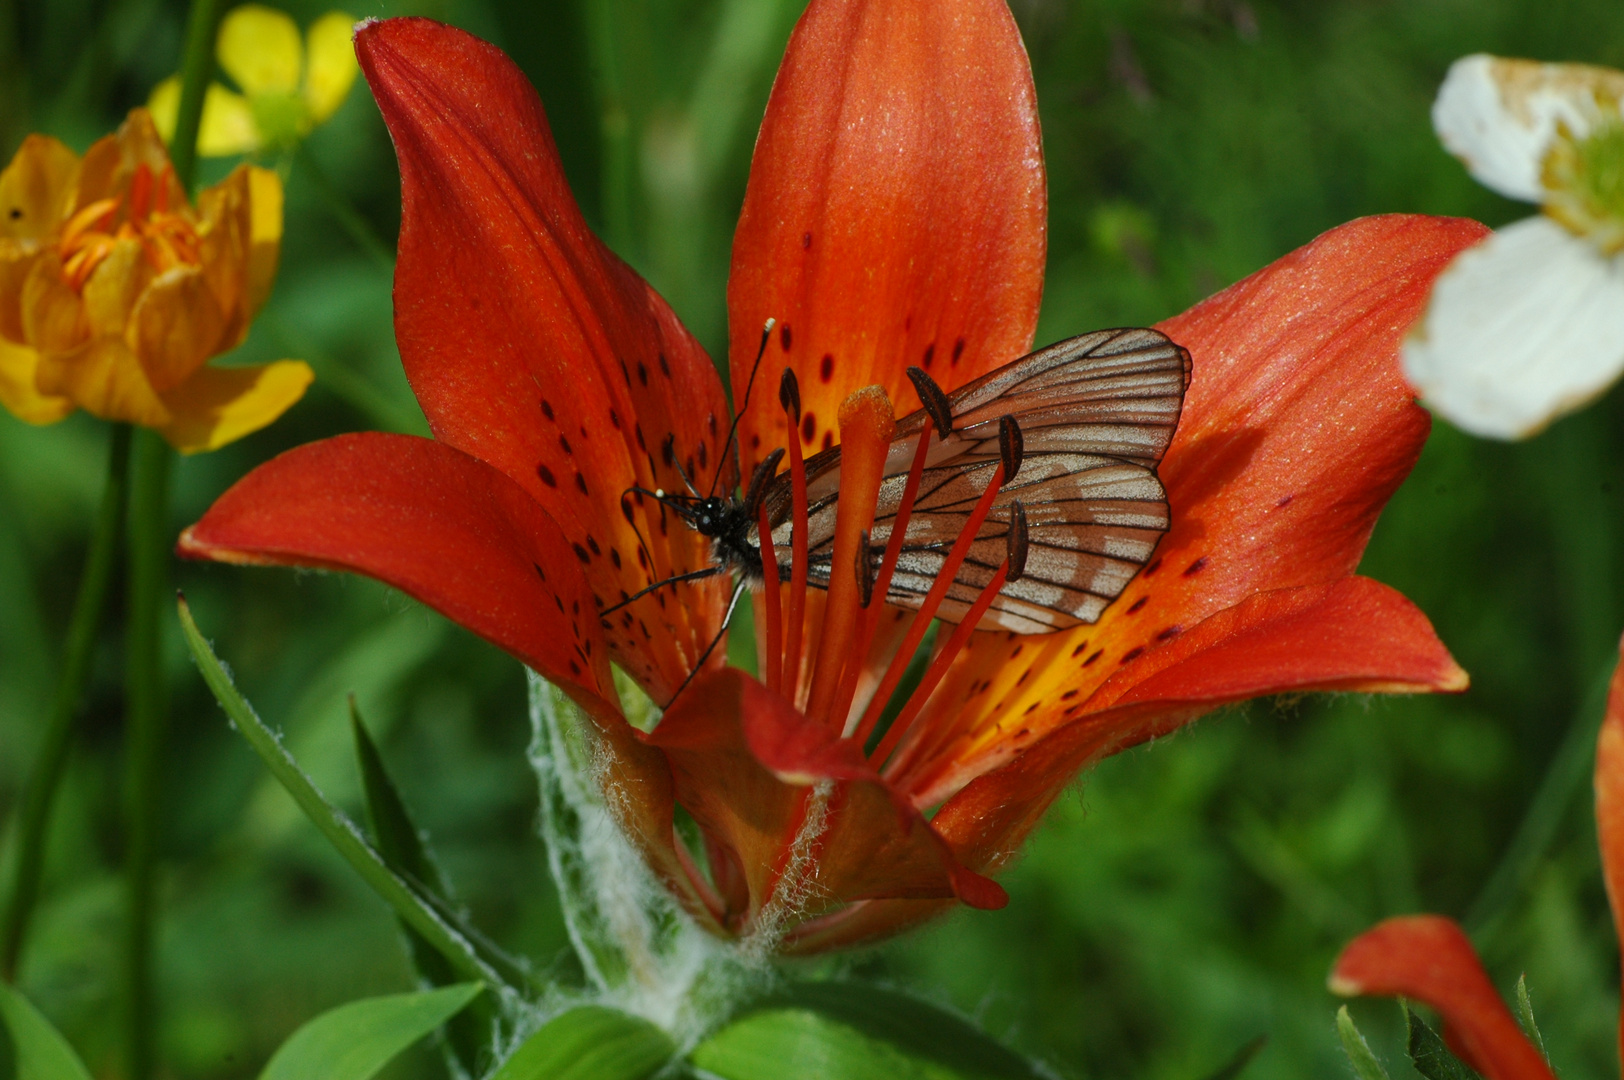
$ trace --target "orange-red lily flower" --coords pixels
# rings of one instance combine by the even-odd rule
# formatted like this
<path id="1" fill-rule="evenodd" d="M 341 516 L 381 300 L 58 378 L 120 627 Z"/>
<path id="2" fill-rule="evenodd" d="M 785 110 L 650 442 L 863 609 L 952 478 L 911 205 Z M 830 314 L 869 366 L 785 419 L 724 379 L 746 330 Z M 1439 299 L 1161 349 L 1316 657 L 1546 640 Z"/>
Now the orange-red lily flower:
<path id="1" fill-rule="evenodd" d="M 1161 327 L 1195 356 L 1183 421 L 1162 467 L 1175 522 L 1152 563 L 1096 625 L 1047 636 L 943 632 L 937 665 L 875 750 L 865 751 L 909 619 L 903 610 L 856 604 L 849 587 L 799 600 L 796 577 L 761 591 L 762 681 L 710 659 L 690 682 L 721 624 L 730 589 L 717 577 L 669 586 L 599 617 L 652 582 L 710 565 L 706 542 L 633 488 L 682 490 L 682 474 L 732 490 L 726 398 L 710 362 L 659 297 L 590 233 L 568 191 L 537 95 L 498 49 L 422 19 L 364 26 L 356 51 L 396 143 L 404 189 L 395 322 L 404 364 L 436 438 L 354 434 L 299 448 L 254 471 L 182 537 L 181 551 L 202 558 L 357 570 L 393 584 L 495 642 L 570 694 L 593 719 L 623 822 L 661 876 L 701 923 L 721 933 L 785 932 L 778 946 L 800 952 L 871 939 L 927 917 L 958 899 L 991 908 L 1006 898 L 990 878 L 1083 764 L 1230 702 L 1286 690 L 1460 690 L 1467 681 L 1417 609 L 1393 590 L 1352 574 L 1380 508 L 1413 464 L 1429 427 L 1396 368 L 1396 349 L 1437 271 L 1485 232 L 1473 222 L 1419 217 L 1372 218 L 1339 229 Z M 792 37 L 763 122 L 735 244 L 729 296 L 733 382 L 742 404 L 768 318 L 777 320 L 739 429 L 744 475 L 788 439 L 790 458 L 842 443 L 841 519 L 872 519 L 874 490 L 857 479 L 884 452 L 893 414 L 918 407 L 904 368 L 919 364 L 950 390 L 1025 353 L 1035 329 L 1045 251 L 1045 191 L 1033 86 L 1023 46 L 1004 0 L 813 0 Z M 650 732 L 626 722 L 610 662 L 667 710 Z M 692 852 L 672 833 L 678 803 L 700 824 L 704 851 Z M 799 412 L 770 391 L 785 366 L 799 377 Z"/>
<path id="2" fill-rule="evenodd" d="M 1464 931 L 1453 920 L 1433 914 L 1387 919 L 1351 942 L 1337 959 L 1329 980 L 1332 991 L 1345 995 L 1404 996 L 1427 1004 L 1438 1010 L 1444 1022 L 1444 1039 L 1459 1057 L 1488 1080 L 1555 1080 L 1551 1066 L 1529 1041 L 1492 984 Z M 1609 697 L 1597 745 L 1594 778 L 1596 824 L 1604 879 L 1616 930 L 1624 940 L 1624 659 L 1623 655 L 1610 685 Z M 1624 1013 L 1620 1016 L 1620 1051 L 1624 1061 Z"/>

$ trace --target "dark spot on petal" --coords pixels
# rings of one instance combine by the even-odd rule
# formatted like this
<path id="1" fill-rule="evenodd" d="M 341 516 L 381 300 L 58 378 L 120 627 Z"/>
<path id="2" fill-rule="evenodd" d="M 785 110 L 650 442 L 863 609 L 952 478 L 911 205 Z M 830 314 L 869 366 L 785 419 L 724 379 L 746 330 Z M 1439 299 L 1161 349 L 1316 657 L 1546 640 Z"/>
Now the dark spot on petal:
<path id="1" fill-rule="evenodd" d="M 923 355 L 922 366 L 927 370 L 931 368 L 934 354 L 934 341 L 925 348 Z"/>
<path id="2" fill-rule="evenodd" d="M 1276 504 L 1276 508 L 1283 508 L 1289 504 L 1293 500 L 1294 496 L 1293 494 L 1287 494 L 1278 500 Z"/>
<path id="3" fill-rule="evenodd" d="M 555 420 L 553 408 L 547 400 L 544 398 L 541 402 L 541 409 L 545 417 L 549 420 Z"/>
<path id="4" fill-rule="evenodd" d="M 593 555 L 601 555 L 601 549 L 598 543 L 593 536 L 589 534 L 587 538 L 587 544 Z"/>
<path id="5" fill-rule="evenodd" d="M 576 616 L 578 616 L 580 612 L 580 605 L 578 600 L 572 602 L 572 613 Z M 599 600 L 597 605 L 602 606 L 601 600 Z"/>
<path id="6" fill-rule="evenodd" d="M 638 622 L 641 630 L 646 640 L 652 640 L 652 635 L 645 621 L 639 618 Z"/>
<path id="7" fill-rule="evenodd" d="M 785 323 L 780 325 L 779 330 L 779 336 L 782 349 L 786 352 L 791 350 L 793 337 L 791 328 L 789 324 Z"/>
<path id="8" fill-rule="evenodd" d="M 1162 564 L 1162 560 L 1159 556 L 1149 564 L 1142 572 L 1142 576 L 1147 578 L 1154 575 L 1158 571 Z"/>
<path id="9" fill-rule="evenodd" d="M 1012 660 L 1019 656 L 1024 648 L 1024 643 L 1016 645 L 1009 658 Z"/>
<path id="10" fill-rule="evenodd" d="M 1135 601 L 1127 609 L 1127 614 L 1132 614 L 1137 612 L 1143 608 L 1148 602 L 1149 596 L 1141 596 L 1141 597 Z"/>
<path id="11" fill-rule="evenodd" d="M 579 560 L 584 564 L 589 564 L 591 556 L 585 548 L 579 543 L 573 543 L 572 547 Z"/>
<path id="12" fill-rule="evenodd" d="M 1189 577 L 1201 572 L 1206 566 L 1208 561 L 1207 557 L 1203 555 L 1192 562 L 1183 572 L 1183 576 Z"/>
<path id="13" fill-rule="evenodd" d="M 1084 668 L 1090 666 L 1098 660 L 1103 654 L 1103 650 L 1097 650 L 1086 659 L 1083 664 Z"/>
<path id="14" fill-rule="evenodd" d="M 623 494 L 620 501 L 620 505 L 623 515 L 629 523 L 635 525 L 634 514 L 630 499 Z"/>
<path id="15" fill-rule="evenodd" d="M 621 430 L 621 422 L 617 412 L 614 408 L 610 408 L 609 415 L 612 426 L 617 430 Z"/>
<path id="16" fill-rule="evenodd" d="M 612 548 L 610 555 L 611 561 L 613 565 L 617 570 L 621 568 L 622 564 L 622 559 L 620 553 L 617 548 Z"/>
<path id="17" fill-rule="evenodd" d="M 584 495 L 588 494 L 588 486 L 583 474 L 578 472 L 575 475 L 576 484 L 581 493 Z"/>
<path id="18" fill-rule="evenodd" d="M 822 381 L 826 383 L 831 381 L 834 368 L 834 359 L 832 354 L 825 353 L 820 362 L 819 374 Z"/>
<path id="19" fill-rule="evenodd" d="M 966 347 L 966 341 L 962 336 L 956 340 L 951 357 L 951 366 L 957 366 Z"/>
<path id="20" fill-rule="evenodd" d="M 658 363 L 663 374 L 668 378 L 671 376 L 671 372 L 668 360 L 664 352 L 658 353 Z"/>
<path id="21" fill-rule="evenodd" d="M 1017 681 L 1016 686 L 1022 685 L 1030 675 L 1032 672 L 1033 668 L 1029 666 L 1020 676 Z"/>
<path id="22" fill-rule="evenodd" d="M 753 433 L 751 437 L 751 446 L 752 450 L 759 449 L 762 444 L 762 440 L 759 433 Z"/>
<path id="23" fill-rule="evenodd" d="M 628 388 L 630 388 L 631 383 L 630 372 L 624 359 L 620 357 L 619 362 L 623 373 L 623 377 Z"/>
<path id="24" fill-rule="evenodd" d="M 833 445 L 833 430 L 825 431 L 821 446 L 821 450 L 829 450 Z"/>
<path id="25" fill-rule="evenodd" d="M 642 386 L 648 387 L 648 371 L 646 365 L 643 361 L 639 360 L 637 364 L 637 372 L 639 380 Z"/>
<path id="26" fill-rule="evenodd" d="M 809 250 L 812 243 L 812 232 L 804 232 L 801 242 L 803 250 Z"/>
<path id="27" fill-rule="evenodd" d="M 1070 657 L 1075 658 L 1081 655 L 1088 646 L 1088 642 L 1086 640 L 1076 645 Z"/>
<path id="28" fill-rule="evenodd" d="M 1144 651 L 1144 647 L 1140 646 L 1136 646 L 1124 654 L 1120 662 L 1122 664 L 1127 664 L 1138 658 Z"/>
<path id="29" fill-rule="evenodd" d="M 801 431 L 803 442 L 810 443 L 813 439 L 816 430 L 814 414 L 809 411 L 804 414 L 802 420 Z"/>
<path id="30" fill-rule="evenodd" d="M 698 463 L 701 469 L 708 469 L 708 451 L 705 443 L 701 442 L 698 447 Z"/>
<path id="31" fill-rule="evenodd" d="M 568 455 L 572 454 L 572 449 L 570 444 L 566 437 L 561 433 L 559 436 L 559 444 L 561 449 L 564 454 Z"/>
<path id="32" fill-rule="evenodd" d="M 643 548 L 639 546 L 638 551 L 638 559 L 640 567 L 647 573 L 649 566 L 647 556 Z"/>
<path id="33" fill-rule="evenodd" d="M 556 489 L 557 485 L 555 476 L 546 464 L 539 464 L 536 471 L 540 480 L 548 486 Z"/>
<path id="34" fill-rule="evenodd" d="M 569 668 L 573 676 L 579 677 L 582 673 L 582 669 L 573 658 L 569 662 Z"/>
<path id="35" fill-rule="evenodd" d="M 647 449 L 640 423 L 634 423 L 634 432 L 637 444 L 641 452 L 647 454 Z"/>
<path id="36" fill-rule="evenodd" d="M 707 414 L 707 425 L 710 433 L 713 438 L 718 434 L 718 427 L 716 414 L 713 412 Z"/>
<path id="37" fill-rule="evenodd" d="M 662 459 L 665 465 L 669 467 L 673 465 L 675 460 L 674 442 L 669 440 L 662 446 Z"/>
<path id="38" fill-rule="evenodd" d="M 1070 700 L 1076 697 L 1080 691 L 1077 689 L 1071 689 L 1061 695 L 1062 700 Z"/>
<path id="39" fill-rule="evenodd" d="M 698 472 L 695 466 L 695 461 L 694 457 L 691 453 L 685 460 L 685 468 L 688 475 L 691 479 L 697 476 Z"/>
<path id="40" fill-rule="evenodd" d="M 1178 636 L 1182 633 L 1182 625 L 1175 624 L 1164 629 L 1157 634 L 1156 641 L 1163 642 L 1169 641 Z"/>
<path id="41" fill-rule="evenodd" d="M 1037 709 L 1039 704 L 1038 702 L 1033 702 L 1025 709 L 1022 715 L 1028 715 Z"/>
<path id="42" fill-rule="evenodd" d="M 538 563 L 533 563 L 533 566 L 541 581 L 545 582 L 547 578 L 545 571 Z"/>

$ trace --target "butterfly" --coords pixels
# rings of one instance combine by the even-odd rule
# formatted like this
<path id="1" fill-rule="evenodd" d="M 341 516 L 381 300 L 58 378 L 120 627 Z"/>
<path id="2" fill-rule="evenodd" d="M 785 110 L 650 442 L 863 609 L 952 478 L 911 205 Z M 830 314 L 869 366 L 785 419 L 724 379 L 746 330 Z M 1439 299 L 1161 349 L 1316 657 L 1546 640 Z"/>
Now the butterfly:
<path id="1" fill-rule="evenodd" d="M 944 395 L 918 368 L 910 372 L 928 406 L 898 420 L 886 461 L 870 540 L 880 550 L 889 541 L 922 429 L 933 412 L 936 417 L 919 489 L 884 598 L 888 604 L 918 609 L 940 573 L 974 506 L 1007 456 L 1011 420 L 1020 446 L 1018 470 L 999 492 L 935 616 L 950 622 L 960 622 L 1006 558 L 1012 519 L 1024 515 L 1027 557 L 1022 575 L 1003 586 L 977 627 L 1038 635 L 1095 622 L 1150 558 L 1172 519 L 1156 469 L 1175 432 L 1191 373 L 1190 353 L 1153 328 L 1099 330 L 1050 345 Z M 735 570 L 746 581 L 760 581 L 763 568 L 756 510 L 765 505 L 782 577 L 788 578 L 793 519 L 791 474 L 774 475 L 782 450 L 763 463 L 744 498 L 649 492 L 712 541 L 712 566 L 680 577 L 685 580 Z M 806 460 L 808 583 L 829 587 L 841 467 L 839 445 Z"/>

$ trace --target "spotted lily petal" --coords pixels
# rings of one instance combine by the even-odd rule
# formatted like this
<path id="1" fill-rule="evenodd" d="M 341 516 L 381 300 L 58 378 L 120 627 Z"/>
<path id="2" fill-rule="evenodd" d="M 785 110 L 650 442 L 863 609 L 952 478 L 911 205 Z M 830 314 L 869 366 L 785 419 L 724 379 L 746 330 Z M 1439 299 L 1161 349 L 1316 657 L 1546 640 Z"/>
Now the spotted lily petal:
<path id="1" fill-rule="evenodd" d="M 395 141 L 402 177 L 403 216 L 396 276 L 396 336 L 406 371 L 436 437 L 500 470 L 535 498 L 566 532 L 598 603 L 606 606 L 658 579 L 708 564 L 707 542 L 627 489 L 683 489 L 678 463 L 702 484 L 715 472 L 728 418 L 720 382 L 706 355 L 657 295 L 589 231 L 567 186 L 539 99 L 516 66 L 496 48 L 460 31 L 420 18 L 365 25 L 355 36 L 357 55 Z M 656 700 L 667 701 L 717 630 L 727 586 L 713 581 L 660 590 L 615 617 L 607 631 L 616 658 Z"/>
<path id="2" fill-rule="evenodd" d="M 1388 919 L 1351 942 L 1337 959 L 1329 979 L 1332 991 L 1345 995 L 1403 996 L 1435 1007 L 1445 1020 L 1445 1037 L 1453 1050 L 1488 1080 L 1555 1080 L 1553 1071 L 1523 1033 L 1486 975 L 1468 938 L 1453 921 L 1439 916 L 1423 915 Z"/>
<path id="3" fill-rule="evenodd" d="M 1532 435 L 1558 416 L 1580 407 L 1610 386 L 1624 369 L 1624 256 L 1604 257 L 1593 244 L 1540 215 L 1500 229 L 1481 244 L 1462 253 L 1438 279 L 1425 315 L 1415 326 L 1403 349 L 1404 370 L 1429 407 L 1462 429 L 1480 436 L 1512 440 Z"/>
<path id="4" fill-rule="evenodd" d="M 1624 941 L 1624 643 L 1621 643 L 1621 662 L 1612 679 L 1606 711 L 1597 746 L 1594 779 L 1597 830 L 1604 878 L 1616 932 Z M 1620 1017 L 1620 1051 L 1624 1056 L 1624 1015 Z"/>
<path id="5" fill-rule="evenodd" d="M 763 365 L 767 377 L 740 426 L 747 467 L 786 442 L 787 423 L 772 391 L 785 364 L 799 375 L 803 407 L 801 435 L 808 448 L 819 449 L 836 439 L 837 406 L 857 387 L 880 384 L 903 413 L 919 405 L 904 368 L 920 364 L 950 389 L 1028 351 L 1035 325 L 1044 268 L 1046 197 L 1035 100 L 1026 53 L 1004 0 L 814 0 L 798 24 L 777 77 L 756 149 L 734 248 L 729 290 L 730 358 L 734 386 L 746 386 L 767 317 L 780 323 Z"/>

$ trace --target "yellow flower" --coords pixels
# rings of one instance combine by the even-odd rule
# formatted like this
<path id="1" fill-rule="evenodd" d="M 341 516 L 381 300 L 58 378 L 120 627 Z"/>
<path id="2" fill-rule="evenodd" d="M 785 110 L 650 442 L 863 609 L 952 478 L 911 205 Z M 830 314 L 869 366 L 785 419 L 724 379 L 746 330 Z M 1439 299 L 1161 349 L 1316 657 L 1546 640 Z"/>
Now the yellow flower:
<path id="1" fill-rule="evenodd" d="M 269 424 L 301 397 L 313 374 L 304 362 L 284 360 L 258 367 L 212 368 L 206 361 L 237 346 L 272 287 L 282 230 L 282 188 L 276 173 L 244 164 L 189 205 L 148 112 L 136 108 L 117 132 L 96 142 L 82 159 L 56 139 L 30 134 L 0 177 L 0 403 L 24 421 L 43 425 L 60 420 L 79 406 L 98 416 L 153 427 L 181 452 L 209 451 Z"/>
<path id="2" fill-rule="evenodd" d="M 252 3 L 235 8 L 223 19 L 215 45 L 218 63 L 243 92 L 238 94 L 215 82 L 206 91 L 197 151 L 204 156 L 228 156 L 291 149 L 341 106 L 358 71 L 351 40 L 354 18 L 341 12 L 330 12 L 312 23 L 302 44 L 296 24 L 285 13 Z M 155 88 L 147 104 L 166 142 L 173 138 L 180 96 L 180 78 L 174 75 Z"/>

